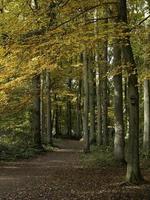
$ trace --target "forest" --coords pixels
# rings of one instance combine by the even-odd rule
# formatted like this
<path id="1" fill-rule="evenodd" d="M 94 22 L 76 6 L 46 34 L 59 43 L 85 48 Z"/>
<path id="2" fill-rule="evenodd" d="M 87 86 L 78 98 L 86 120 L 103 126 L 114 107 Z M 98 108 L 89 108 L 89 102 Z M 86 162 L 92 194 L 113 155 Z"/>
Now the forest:
<path id="1" fill-rule="evenodd" d="M 150 0 L 14 0 L 0 0 L 0 200 L 18 199 L 49 200 L 97 200 L 101 199 L 130 200 L 150 200 L 150 41 Z"/>

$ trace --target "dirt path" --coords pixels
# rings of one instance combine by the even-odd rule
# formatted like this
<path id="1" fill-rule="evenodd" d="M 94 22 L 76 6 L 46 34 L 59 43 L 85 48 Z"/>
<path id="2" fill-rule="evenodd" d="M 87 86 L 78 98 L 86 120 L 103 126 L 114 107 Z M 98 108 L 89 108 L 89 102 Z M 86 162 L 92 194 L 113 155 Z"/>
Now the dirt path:
<path id="1" fill-rule="evenodd" d="M 143 200 L 143 199 L 150 200 L 150 186 L 146 185 L 133 187 L 129 186 L 120 186 L 120 182 L 124 175 L 124 170 L 110 167 L 97 169 L 98 168 L 86 168 L 81 165 L 79 157 L 82 153 L 82 144 L 76 141 L 71 141 L 65 140 L 56 151 L 41 155 L 34 159 L 26 161 L 22 161 L 6 163 L 0 166 L 0 200 L 59 200 L 97 200 L 101 199 L 103 200 L 116 199 L 120 200 L 124 199 Z M 150 177 L 146 177 L 150 180 Z"/>

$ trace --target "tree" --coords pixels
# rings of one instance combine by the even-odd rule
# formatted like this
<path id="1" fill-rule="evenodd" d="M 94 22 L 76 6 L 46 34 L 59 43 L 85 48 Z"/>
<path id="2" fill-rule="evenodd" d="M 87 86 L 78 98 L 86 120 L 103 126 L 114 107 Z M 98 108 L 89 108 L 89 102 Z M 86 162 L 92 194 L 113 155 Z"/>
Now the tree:
<path id="1" fill-rule="evenodd" d="M 84 149 L 85 153 L 88 153 L 90 150 L 90 144 L 89 127 L 89 85 L 88 68 L 88 64 L 87 51 L 85 50 L 83 54 L 83 84 L 84 90 L 83 99 L 84 103 L 83 114 L 83 123 L 84 145 Z"/>
<path id="2" fill-rule="evenodd" d="M 123 40 L 123 54 L 124 60 L 127 65 L 129 65 L 128 74 L 128 97 L 129 117 L 129 135 L 127 159 L 127 169 L 126 180 L 129 182 L 133 183 L 137 183 L 141 181 L 142 177 L 140 169 L 139 158 L 139 102 L 138 83 L 137 70 L 130 41 L 129 35 L 124 39 Z M 119 9 L 120 21 L 125 24 L 127 25 L 127 7 L 126 0 L 120 0 L 119 3 Z M 126 29 L 124 33 L 128 33 Z"/>
<path id="3" fill-rule="evenodd" d="M 53 145 L 52 130 L 52 122 L 51 111 L 52 113 L 51 108 L 51 82 L 50 73 L 49 70 L 46 74 L 46 81 L 47 93 L 46 91 L 47 97 L 47 133 L 48 143 L 51 145 Z"/>
<path id="4" fill-rule="evenodd" d="M 32 116 L 33 116 L 32 121 L 32 128 L 34 136 L 34 142 L 36 146 L 36 147 L 41 148 L 42 144 L 41 143 L 41 115 L 40 117 L 41 111 L 40 113 L 41 109 L 41 105 L 40 90 L 41 92 L 40 88 L 41 80 L 40 74 L 37 74 L 33 79 L 32 81 L 34 90 L 35 92 L 33 100 L 33 108 L 32 113 L 33 111 Z M 36 10 L 38 9 L 38 5 L 37 1 L 33 0 L 35 1 L 31 1 L 31 5 L 35 11 Z"/>
<path id="5" fill-rule="evenodd" d="M 144 128 L 143 143 L 143 147 L 144 153 L 145 155 L 149 155 L 150 147 L 150 81 L 148 80 L 144 80 Z"/>
<path id="6" fill-rule="evenodd" d="M 120 74 L 118 74 L 113 77 L 114 83 L 114 104 L 115 126 L 115 130 L 114 147 L 114 156 L 116 160 L 120 162 L 124 162 L 125 158 L 124 149 L 125 145 L 124 130 L 123 111 L 123 98 L 122 93 L 123 95 L 122 86 L 122 76 L 120 73 L 122 72 L 117 72 Z M 114 49 L 114 64 L 116 67 L 120 66 L 121 62 L 121 51 L 120 47 L 115 46 Z"/>
<path id="7" fill-rule="evenodd" d="M 150 80 L 146 79 L 144 81 L 144 126 L 143 143 L 143 148 L 144 154 L 148 156 L 150 152 Z M 147 0 L 149 11 L 150 13 L 150 1 L 148 0 Z M 146 60 L 144 64 L 149 66 L 149 63 L 147 63 Z M 148 40 L 149 42 L 150 35 L 149 33 L 148 36 Z"/>
<path id="8" fill-rule="evenodd" d="M 121 58 L 121 47 L 120 40 L 116 38 L 114 41 L 113 50 L 113 62 L 115 73 L 114 78 L 113 76 L 114 86 L 114 114 L 115 128 L 114 147 L 114 154 L 115 160 L 116 160 L 121 163 L 124 163 L 125 161 L 125 141 L 124 128 L 123 109 L 123 94 L 122 77 Z M 114 20 L 115 23 L 118 23 L 120 19 L 119 20 L 119 15 L 117 20 Z M 117 27 L 116 28 L 117 30 Z"/>
<path id="9" fill-rule="evenodd" d="M 93 55 L 88 56 L 90 57 L 89 62 L 89 67 L 88 71 L 89 69 L 88 75 L 89 73 L 89 111 L 90 117 L 89 115 L 90 127 L 90 143 L 93 143 L 95 138 L 96 125 L 95 124 L 95 100 L 96 94 L 95 89 L 96 91 L 95 84 L 95 72 L 93 60 Z"/>
<path id="10" fill-rule="evenodd" d="M 104 51 L 103 56 L 103 64 L 104 62 L 103 68 L 103 72 L 102 89 L 102 129 L 103 139 L 103 143 L 106 145 L 108 145 L 109 141 L 108 128 L 108 83 L 107 74 L 108 66 L 107 68 L 108 60 L 108 43 L 107 38 L 104 43 L 104 47 L 103 45 L 104 50 L 102 51 Z"/>
<path id="11" fill-rule="evenodd" d="M 82 82 L 81 80 L 78 81 L 77 96 L 76 110 L 77 120 L 77 130 L 76 128 L 77 133 L 77 137 L 80 138 L 82 135 L 81 131 L 82 133 L 82 120 L 81 105 L 81 94 L 82 96 L 81 92 Z"/>
<path id="12" fill-rule="evenodd" d="M 34 141 L 35 147 L 40 148 L 41 148 L 42 144 L 41 143 L 41 128 L 40 123 L 41 125 L 40 120 L 40 75 L 38 75 L 33 78 L 33 82 L 32 82 L 34 94 L 33 95 L 33 101 L 32 118 L 32 129 L 34 136 Z"/>
<path id="13" fill-rule="evenodd" d="M 67 107 L 66 111 L 67 109 L 66 118 L 67 132 L 68 137 L 71 137 L 72 131 L 72 109 L 71 100 L 68 94 L 67 99 Z M 73 80 L 69 79 L 67 84 L 69 92 L 71 92 L 72 82 L 72 81 Z"/>

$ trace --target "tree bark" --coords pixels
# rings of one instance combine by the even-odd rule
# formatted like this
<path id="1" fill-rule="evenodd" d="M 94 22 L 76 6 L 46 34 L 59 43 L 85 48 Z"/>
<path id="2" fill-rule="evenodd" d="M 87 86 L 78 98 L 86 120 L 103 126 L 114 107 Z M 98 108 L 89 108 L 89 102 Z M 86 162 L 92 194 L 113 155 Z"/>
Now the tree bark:
<path id="1" fill-rule="evenodd" d="M 124 133 L 124 129 L 123 110 L 123 97 L 122 78 L 122 70 L 120 69 L 121 65 L 121 49 L 119 45 L 117 45 L 119 41 L 115 41 L 114 50 L 114 63 L 113 63 L 115 68 L 119 68 L 115 70 L 116 74 L 113 78 L 114 82 L 114 107 L 115 125 L 115 129 L 114 148 L 114 156 L 115 160 L 121 163 L 124 163 L 125 161 L 125 154 L 124 150 L 125 144 Z"/>
<path id="2" fill-rule="evenodd" d="M 83 129 L 84 135 L 84 152 L 87 153 L 90 151 L 90 145 L 89 128 L 88 124 L 89 122 L 89 115 L 88 117 L 89 113 L 89 84 L 88 69 L 88 65 L 87 54 L 86 49 L 83 54 L 83 81 L 84 93 L 83 98 L 84 103 L 83 116 L 83 127 L 84 131 Z"/>
<path id="3" fill-rule="evenodd" d="M 145 155 L 149 155 L 150 151 L 150 81 L 148 80 L 144 80 L 144 128 L 143 143 L 143 150 Z"/>
<path id="4" fill-rule="evenodd" d="M 67 114 L 66 118 L 67 118 L 66 122 L 67 128 L 67 133 L 68 137 L 71 137 L 72 131 L 72 107 L 70 97 L 67 97 Z M 69 79 L 68 82 L 67 86 L 68 84 L 68 88 L 69 92 L 71 91 L 71 87 L 72 81 L 73 80 Z"/>
<path id="5" fill-rule="evenodd" d="M 57 101 L 57 97 L 55 94 L 55 135 L 57 138 L 60 134 L 59 127 L 59 107 Z"/>
<path id="6" fill-rule="evenodd" d="M 40 89 L 40 116 L 41 120 L 40 118 L 41 130 L 41 136 L 45 135 L 44 134 L 44 128 L 45 130 L 44 121 L 44 72 L 42 72 L 40 76 L 40 82 L 41 80 Z"/>
<path id="7" fill-rule="evenodd" d="M 40 123 L 41 125 L 40 118 L 40 75 L 36 75 L 32 80 L 33 89 L 34 93 L 33 98 L 33 102 L 32 119 L 32 129 L 34 136 L 34 144 L 36 148 L 40 148 L 42 147 L 41 140 L 41 128 Z"/>
<path id="8" fill-rule="evenodd" d="M 51 111 L 51 85 L 50 76 L 50 72 L 47 72 L 46 75 L 46 81 L 47 97 L 47 133 L 48 143 L 51 145 L 53 145 L 52 130 L 52 126 Z"/>
<path id="9" fill-rule="evenodd" d="M 90 123 L 90 143 L 93 143 L 95 138 L 95 96 L 96 98 L 95 93 L 95 68 L 94 70 L 92 64 L 91 66 L 91 61 L 89 64 L 89 107 L 90 115 L 89 119 Z M 92 58 L 91 59 L 92 61 Z"/>
<path id="10" fill-rule="evenodd" d="M 128 95 L 128 87 L 127 78 L 125 78 L 124 81 L 124 127 L 125 137 L 128 138 L 129 134 L 129 127 L 128 112 L 128 101 L 127 103 Z"/>
<path id="11" fill-rule="evenodd" d="M 102 83 L 102 129 L 103 139 L 103 143 L 104 145 L 108 145 L 109 141 L 108 128 L 108 87 L 107 70 L 107 63 L 108 59 L 107 61 L 108 51 L 108 44 L 107 39 L 104 44 L 104 53 L 103 57 L 104 61 L 104 75 Z"/>
<path id="12" fill-rule="evenodd" d="M 132 49 L 129 36 L 125 36 L 127 37 L 123 40 L 123 55 L 125 63 L 128 65 L 128 97 L 129 117 L 129 136 L 127 158 L 127 167 L 126 180 L 131 183 L 137 183 L 141 181 L 142 179 L 140 168 L 139 159 L 139 101 L 138 84 L 138 80 L 136 64 L 134 58 Z M 120 0 L 119 9 L 120 7 L 119 12 L 120 18 L 123 23 L 127 24 L 127 7 L 126 0 Z M 128 29 L 123 32 L 128 33 Z"/>
<path id="13" fill-rule="evenodd" d="M 96 82 L 96 98 L 97 114 L 97 133 L 96 142 L 98 146 L 102 145 L 103 144 L 102 129 L 102 83 L 101 78 L 102 80 L 102 75 L 100 63 L 101 58 L 99 48 L 100 50 L 99 46 L 100 48 L 100 43 L 97 43 L 95 52 L 95 56 L 96 72 L 95 76 Z M 98 9 L 95 9 L 94 18 L 96 20 L 94 30 L 96 39 L 98 38 L 99 28 L 97 21 L 98 17 L 99 19 L 99 14 Z"/>
<path id="14" fill-rule="evenodd" d="M 81 136 L 81 123 L 82 125 L 81 121 L 82 123 L 81 114 L 81 90 L 82 82 L 80 79 L 79 82 L 77 92 L 77 103 L 76 107 L 77 113 L 77 137 L 80 138 Z"/>
<path id="15" fill-rule="evenodd" d="M 99 146 L 103 144 L 102 129 L 102 88 L 101 73 L 100 66 L 98 62 L 99 58 L 98 52 L 95 54 L 97 54 L 96 57 L 97 73 L 95 74 L 98 74 L 97 81 L 97 87 L 96 91 L 97 95 L 97 145 Z"/>

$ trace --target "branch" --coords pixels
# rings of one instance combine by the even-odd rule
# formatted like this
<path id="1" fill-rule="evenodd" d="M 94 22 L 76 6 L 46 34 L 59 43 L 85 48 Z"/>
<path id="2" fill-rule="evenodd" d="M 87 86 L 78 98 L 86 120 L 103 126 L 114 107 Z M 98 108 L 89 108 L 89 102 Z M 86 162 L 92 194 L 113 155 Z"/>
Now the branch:
<path id="1" fill-rule="evenodd" d="M 54 27 L 49 27 L 51 26 L 45 27 L 43 27 L 40 29 L 32 31 L 23 35 L 22 34 L 21 40 L 25 40 L 33 36 L 38 36 L 43 34 L 47 31 L 53 31 L 57 29 L 66 24 L 67 24 L 72 21 L 78 18 L 86 13 L 91 11 L 103 5 L 109 5 L 116 4 L 114 5 L 119 4 L 115 1 L 111 1 L 113 2 L 108 2 L 100 3 L 91 7 L 86 9 L 79 13 L 67 20 L 61 23 Z M 67 0 L 67 4 L 69 1 Z"/>
<path id="2" fill-rule="evenodd" d="M 66 2 L 64 2 L 64 3 L 61 7 L 63 8 L 64 7 L 68 4 L 70 0 L 66 0 Z"/>
<path id="3" fill-rule="evenodd" d="M 88 21 L 84 24 L 86 25 L 97 22 L 97 21 L 101 21 L 105 20 L 118 18 L 118 16 L 113 16 L 109 17 L 104 17 L 95 19 L 91 19 L 87 20 Z"/>
<path id="4" fill-rule="evenodd" d="M 147 17 L 142 20 L 138 23 L 138 27 L 140 25 L 150 18 L 150 15 L 147 16 Z"/>
<path id="5" fill-rule="evenodd" d="M 150 15 L 147 16 L 147 17 L 143 19 L 137 24 L 132 28 L 128 31 L 133 31 L 133 30 L 137 29 L 137 27 L 144 23 L 144 22 L 150 18 Z"/>

